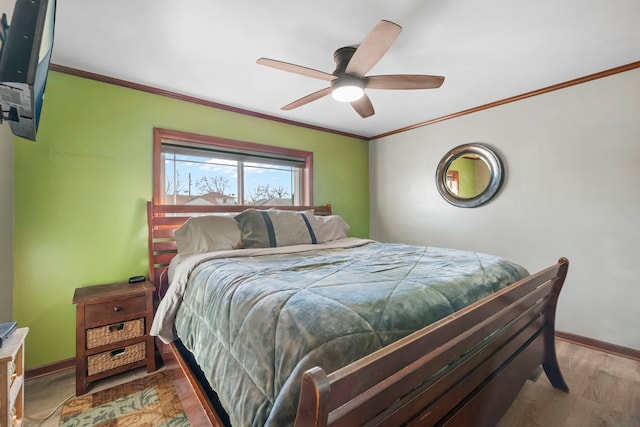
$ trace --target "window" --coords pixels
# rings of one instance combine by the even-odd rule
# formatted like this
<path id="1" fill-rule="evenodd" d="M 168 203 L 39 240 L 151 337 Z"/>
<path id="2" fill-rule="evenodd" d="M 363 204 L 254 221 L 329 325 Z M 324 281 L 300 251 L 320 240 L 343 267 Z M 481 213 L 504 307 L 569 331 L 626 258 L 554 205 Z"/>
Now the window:
<path id="1" fill-rule="evenodd" d="M 304 151 L 264 145 L 228 139 L 155 128 L 154 133 L 154 200 L 160 204 L 221 205 L 252 205 L 295 206 L 312 204 L 312 153 Z"/>

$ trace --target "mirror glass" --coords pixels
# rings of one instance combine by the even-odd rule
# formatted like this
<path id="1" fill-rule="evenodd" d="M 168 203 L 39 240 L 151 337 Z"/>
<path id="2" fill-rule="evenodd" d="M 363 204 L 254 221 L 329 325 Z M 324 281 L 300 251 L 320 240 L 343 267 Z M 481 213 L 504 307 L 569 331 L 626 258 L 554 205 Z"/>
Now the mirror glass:
<path id="1" fill-rule="evenodd" d="M 460 207 L 476 207 L 488 202 L 497 192 L 502 183 L 503 175 L 502 164 L 499 158 L 492 149 L 483 144 L 466 144 L 457 147 L 450 151 L 441 160 L 436 173 L 436 180 L 438 191 L 447 202 Z"/>

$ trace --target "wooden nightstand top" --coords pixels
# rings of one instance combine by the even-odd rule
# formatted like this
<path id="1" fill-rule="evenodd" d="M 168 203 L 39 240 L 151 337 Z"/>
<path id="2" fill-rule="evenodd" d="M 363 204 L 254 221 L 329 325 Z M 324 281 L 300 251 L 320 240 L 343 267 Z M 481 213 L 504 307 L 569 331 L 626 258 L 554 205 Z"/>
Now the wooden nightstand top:
<path id="1" fill-rule="evenodd" d="M 25 327 L 16 329 L 3 343 L 2 347 L 0 349 L 0 362 L 6 362 L 11 360 L 14 358 L 26 336 L 30 328 Z"/>
<path id="2" fill-rule="evenodd" d="M 86 304 L 110 298 L 115 298 L 140 293 L 152 292 L 155 291 L 155 286 L 149 281 L 134 283 L 122 282 L 84 287 L 80 288 L 76 288 L 73 297 L 73 304 Z"/>

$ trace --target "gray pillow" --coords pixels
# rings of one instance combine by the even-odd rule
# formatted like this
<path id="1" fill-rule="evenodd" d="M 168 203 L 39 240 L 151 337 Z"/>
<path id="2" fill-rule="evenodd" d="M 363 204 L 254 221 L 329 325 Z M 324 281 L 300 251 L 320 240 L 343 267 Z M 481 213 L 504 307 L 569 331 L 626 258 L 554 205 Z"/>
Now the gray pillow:
<path id="1" fill-rule="evenodd" d="M 324 243 L 330 241 L 346 238 L 347 237 L 347 233 L 350 228 L 349 224 L 346 223 L 343 218 L 338 215 L 333 215 L 321 216 L 315 215 L 313 228 L 315 232 L 318 243 Z"/>
<path id="2" fill-rule="evenodd" d="M 215 251 L 236 249 L 239 247 L 241 236 L 240 228 L 236 220 L 232 216 L 209 215 L 204 216 L 195 216 L 190 218 L 179 228 L 174 232 L 177 248 L 179 254 L 186 255 Z"/>

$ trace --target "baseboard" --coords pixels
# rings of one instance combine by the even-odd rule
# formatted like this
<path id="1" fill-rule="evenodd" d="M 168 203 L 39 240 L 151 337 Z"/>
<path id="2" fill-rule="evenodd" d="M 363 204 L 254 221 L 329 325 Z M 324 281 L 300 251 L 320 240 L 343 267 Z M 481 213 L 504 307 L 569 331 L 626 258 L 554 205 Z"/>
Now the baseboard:
<path id="1" fill-rule="evenodd" d="M 41 377 L 48 375 L 75 368 L 76 363 L 75 358 L 71 358 L 38 367 L 25 370 L 25 380 L 28 380 Z"/>
<path id="2" fill-rule="evenodd" d="M 637 361 L 640 361 L 640 350 L 638 350 L 605 342 L 590 338 L 566 332 L 556 331 L 555 336 L 556 339 L 565 341 L 611 354 L 623 357 Z"/>

